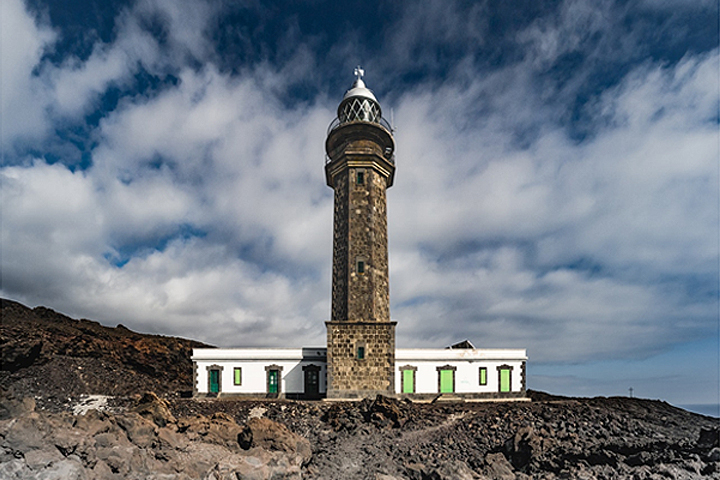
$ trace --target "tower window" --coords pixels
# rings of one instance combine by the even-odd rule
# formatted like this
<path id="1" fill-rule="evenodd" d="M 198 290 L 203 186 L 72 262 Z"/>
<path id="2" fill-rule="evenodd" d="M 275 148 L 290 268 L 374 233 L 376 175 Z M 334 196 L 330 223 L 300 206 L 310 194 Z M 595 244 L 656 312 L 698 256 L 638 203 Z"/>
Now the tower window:
<path id="1" fill-rule="evenodd" d="M 364 185 L 365 182 L 363 181 L 365 180 L 364 175 L 364 171 L 358 171 L 356 174 L 356 184 L 359 185 Z"/>
<path id="2" fill-rule="evenodd" d="M 365 357 L 365 347 L 363 346 L 358 346 L 357 349 L 357 359 L 359 360 L 363 360 Z"/>
<path id="3" fill-rule="evenodd" d="M 365 261 L 361 260 L 358 260 L 357 263 L 357 273 L 360 274 L 364 274 L 365 272 Z"/>

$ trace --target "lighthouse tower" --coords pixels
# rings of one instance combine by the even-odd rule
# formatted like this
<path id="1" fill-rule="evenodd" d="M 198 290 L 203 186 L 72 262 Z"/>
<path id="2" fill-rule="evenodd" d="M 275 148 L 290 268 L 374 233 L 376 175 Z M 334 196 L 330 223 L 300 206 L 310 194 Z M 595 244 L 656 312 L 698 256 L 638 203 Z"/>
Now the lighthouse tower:
<path id="1" fill-rule="evenodd" d="M 326 142 L 327 155 L 325 168 L 327 184 L 334 189 L 334 217 L 331 321 L 327 322 L 327 398 L 355 398 L 394 393 L 395 322 L 390 321 L 386 191 L 392 185 L 395 171 L 394 156 L 395 145 L 390 126 L 382 117 L 380 104 L 362 80 L 363 71 L 359 66 L 355 71 L 356 79 L 338 106 L 337 117 L 330 125 Z"/>

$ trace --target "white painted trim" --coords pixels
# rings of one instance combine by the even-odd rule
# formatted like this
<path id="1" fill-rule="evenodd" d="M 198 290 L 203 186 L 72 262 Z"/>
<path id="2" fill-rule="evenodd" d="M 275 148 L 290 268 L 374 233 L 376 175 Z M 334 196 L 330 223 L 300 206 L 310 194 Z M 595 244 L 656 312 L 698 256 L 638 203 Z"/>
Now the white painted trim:
<path id="1" fill-rule="evenodd" d="M 479 360 L 483 361 L 500 360 L 527 360 L 526 349 L 396 349 L 395 356 L 396 361 L 428 360 L 439 361 L 445 360 L 450 361 L 466 361 Z"/>
<path id="2" fill-rule="evenodd" d="M 203 348 L 193 349 L 192 360 L 297 360 L 326 357 L 326 348 L 319 348 L 248 348 L 226 349 Z"/>

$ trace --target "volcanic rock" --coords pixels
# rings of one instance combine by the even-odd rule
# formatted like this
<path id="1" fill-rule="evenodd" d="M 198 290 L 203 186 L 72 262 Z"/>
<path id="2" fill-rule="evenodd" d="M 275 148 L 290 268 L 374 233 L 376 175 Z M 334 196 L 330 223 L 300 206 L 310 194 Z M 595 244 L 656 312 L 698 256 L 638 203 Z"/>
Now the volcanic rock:
<path id="1" fill-rule="evenodd" d="M 531 479 L 587 478 L 638 479 L 720 479 L 720 426 L 717 419 L 691 413 L 659 401 L 625 397 L 570 398 L 529 391 L 532 402 L 417 404 L 382 396 L 357 402 L 293 402 L 281 400 L 195 399 L 185 397 L 192 386 L 191 348 L 202 344 L 186 340 L 138 334 L 120 326 L 112 329 L 87 320 L 74 320 L 42 307 L 30 309 L 14 302 L 3 301 L 0 339 L 3 366 L 0 370 L 0 479 L 64 478 L 110 480 L 145 478 L 174 480 L 319 478 L 324 480 Z"/>

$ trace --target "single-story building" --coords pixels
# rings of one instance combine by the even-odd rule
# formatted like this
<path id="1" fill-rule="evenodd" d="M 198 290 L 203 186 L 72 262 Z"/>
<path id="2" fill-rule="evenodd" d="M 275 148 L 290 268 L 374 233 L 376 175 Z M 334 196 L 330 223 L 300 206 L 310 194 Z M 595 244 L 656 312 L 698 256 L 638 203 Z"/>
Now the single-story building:
<path id="1" fill-rule="evenodd" d="M 462 342 L 468 345 L 462 348 L 422 349 L 395 349 L 395 396 L 421 401 L 440 397 L 469 400 L 492 399 L 525 399 L 526 383 L 526 351 L 522 349 L 477 349 L 467 342 Z M 202 396 L 268 397 L 298 399 L 317 399 L 325 397 L 327 386 L 327 350 L 323 347 L 312 348 L 222 349 L 206 348 L 193 350 L 194 395 Z"/>

